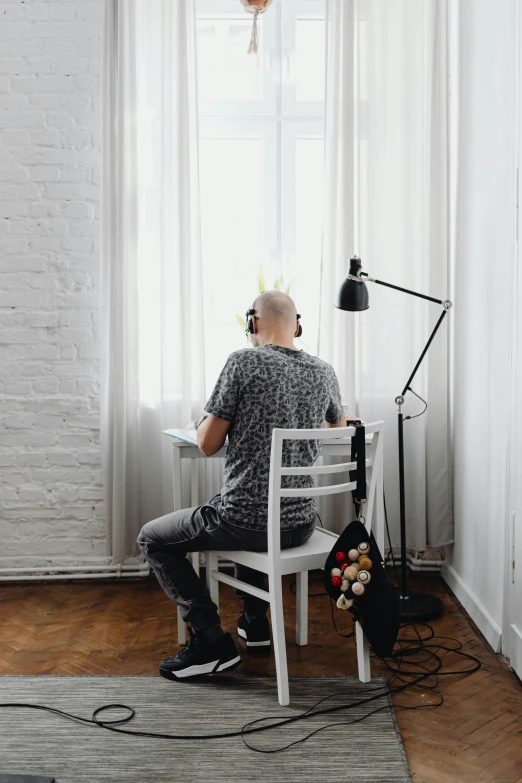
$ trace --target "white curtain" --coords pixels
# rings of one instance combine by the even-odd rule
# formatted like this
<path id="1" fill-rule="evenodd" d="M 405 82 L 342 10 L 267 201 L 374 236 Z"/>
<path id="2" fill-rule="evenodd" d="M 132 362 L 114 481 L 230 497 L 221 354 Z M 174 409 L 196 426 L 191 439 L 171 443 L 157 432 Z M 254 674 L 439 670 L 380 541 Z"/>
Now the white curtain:
<path id="1" fill-rule="evenodd" d="M 172 509 L 169 443 L 161 433 L 161 429 L 185 426 L 204 406 L 204 356 L 202 318 L 195 57 L 195 18 L 193 0 L 107 0 L 105 17 L 103 235 L 102 266 L 102 445 L 109 552 L 116 561 L 136 553 L 136 538 L 143 523 Z"/>
<path id="2" fill-rule="evenodd" d="M 447 162 L 446 100 L 446 5 L 436 0 L 327 0 L 327 95 L 325 140 L 326 186 L 322 269 L 320 355 L 336 367 L 349 410 L 368 421 L 385 420 L 385 492 L 394 545 L 398 543 L 398 472 L 395 398 L 402 390 L 440 314 L 440 306 L 369 283 L 370 309 L 362 314 L 337 311 L 332 305 L 353 254 L 360 256 L 365 270 L 372 276 L 444 300 L 448 295 Z M 426 415 L 405 423 L 407 537 L 410 550 L 420 551 L 449 542 L 453 539 L 450 470 L 448 324 L 442 325 L 411 387 L 429 403 Z M 408 392 L 404 414 L 421 412 L 422 403 Z M 345 524 L 347 509 L 336 508 Z"/>

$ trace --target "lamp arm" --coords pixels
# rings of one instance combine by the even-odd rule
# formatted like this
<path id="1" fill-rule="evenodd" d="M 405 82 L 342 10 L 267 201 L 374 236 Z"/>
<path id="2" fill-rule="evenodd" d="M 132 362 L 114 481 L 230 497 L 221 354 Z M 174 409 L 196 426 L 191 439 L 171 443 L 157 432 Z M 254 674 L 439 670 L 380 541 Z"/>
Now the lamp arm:
<path id="1" fill-rule="evenodd" d="M 359 264 L 357 276 L 351 273 L 351 266 L 347 276 L 350 279 L 362 282 L 361 278 L 365 278 L 368 282 L 372 282 L 387 287 L 442 305 L 443 311 L 437 322 L 421 355 L 401 394 L 396 397 L 395 401 L 399 408 L 404 404 L 404 397 L 410 386 L 426 353 L 429 348 L 434 337 L 448 311 L 452 306 L 451 300 L 441 300 L 377 279 L 369 277 L 368 273 L 360 271 L 360 266 Z"/>
<path id="2" fill-rule="evenodd" d="M 423 350 L 401 394 L 394 400 L 400 407 L 404 402 L 404 396 L 409 389 L 414 377 L 416 374 L 420 365 L 432 342 L 442 322 L 447 314 L 449 308 L 445 308 L 441 314 L 430 336 L 428 341 Z"/>
<path id="3" fill-rule="evenodd" d="M 400 291 L 406 293 L 413 295 L 438 304 L 444 305 L 446 303 L 444 301 L 404 288 L 393 284 L 369 277 L 366 273 L 362 272 L 361 271 L 360 275 L 366 277 L 368 281 Z"/>

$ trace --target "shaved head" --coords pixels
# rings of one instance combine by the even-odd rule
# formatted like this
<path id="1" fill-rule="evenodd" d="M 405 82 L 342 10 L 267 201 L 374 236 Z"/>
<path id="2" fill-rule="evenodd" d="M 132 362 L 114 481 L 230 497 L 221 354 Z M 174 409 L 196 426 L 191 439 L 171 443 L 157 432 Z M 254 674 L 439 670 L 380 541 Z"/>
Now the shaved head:
<path id="1" fill-rule="evenodd" d="M 297 350 L 293 345 L 293 341 L 300 331 L 300 326 L 297 320 L 296 307 L 291 297 L 279 290 L 269 290 L 259 295 L 254 301 L 252 305 L 254 312 L 251 321 L 253 332 L 249 337 L 253 347 L 258 347 L 268 344 L 276 345 Z"/>
<path id="2" fill-rule="evenodd" d="M 263 325 L 265 329 L 272 328 L 280 328 L 291 329 L 293 334 L 296 323 L 296 308 L 292 298 L 283 292 L 278 290 L 269 290 L 258 296 L 254 302 L 253 307 L 259 317 L 263 319 Z"/>

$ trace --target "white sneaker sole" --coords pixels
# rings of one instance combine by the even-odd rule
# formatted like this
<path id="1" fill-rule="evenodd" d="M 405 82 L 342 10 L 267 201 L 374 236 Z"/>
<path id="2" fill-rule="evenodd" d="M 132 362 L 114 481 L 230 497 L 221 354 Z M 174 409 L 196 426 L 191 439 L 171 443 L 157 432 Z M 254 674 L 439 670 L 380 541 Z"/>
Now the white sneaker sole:
<path id="1" fill-rule="evenodd" d="M 247 647 L 261 647 L 270 646 L 271 643 L 269 638 L 267 641 L 253 642 L 248 641 L 246 631 L 238 627 L 237 628 L 237 635 L 246 640 Z"/>
<path id="2" fill-rule="evenodd" d="M 236 657 L 221 664 L 219 664 L 219 659 L 204 664 L 194 665 L 185 669 L 174 671 L 160 668 L 160 674 L 169 679 L 173 678 L 178 679 L 223 671 L 236 666 L 241 662 L 240 656 L 236 656 Z"/>

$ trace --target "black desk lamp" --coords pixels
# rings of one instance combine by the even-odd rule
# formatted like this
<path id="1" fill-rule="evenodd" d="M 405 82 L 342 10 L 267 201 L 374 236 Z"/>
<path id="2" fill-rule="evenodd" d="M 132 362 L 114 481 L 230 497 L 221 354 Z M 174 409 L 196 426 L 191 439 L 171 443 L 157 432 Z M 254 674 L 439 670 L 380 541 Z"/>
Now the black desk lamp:
<path id="1" fill-rule="evenodd" d="M 339 291 L 335 306 L 340 309 L 352 312 L 364 311 L 369 308 L 369 296 L 365 280 L 416 296 L 441 305 L 443 310 L 415 366 L 401 394 L 396 397 L 395 401 L 398 406 L 399 483 L 400 493 L 401 576 L 401 620 L 418 620 L 429 619 L 440 615 L 443 611 L 442 603 L 437 597 L 420 592 L 408 591 L 407 584 L 406 551 L 406 530 L 404 462 L 403 422 L 412 416 L 403 417 L 402 409 L 408 389 L 414 393 L 410 386 L 427 351 L 435 335 L 452 304 L 448 299 L 444 301 L 369 277 L 367 273 L 361 271 L 362 265 L 359 257 L 355 256 L 350 259 L 349 272 Z"/>

